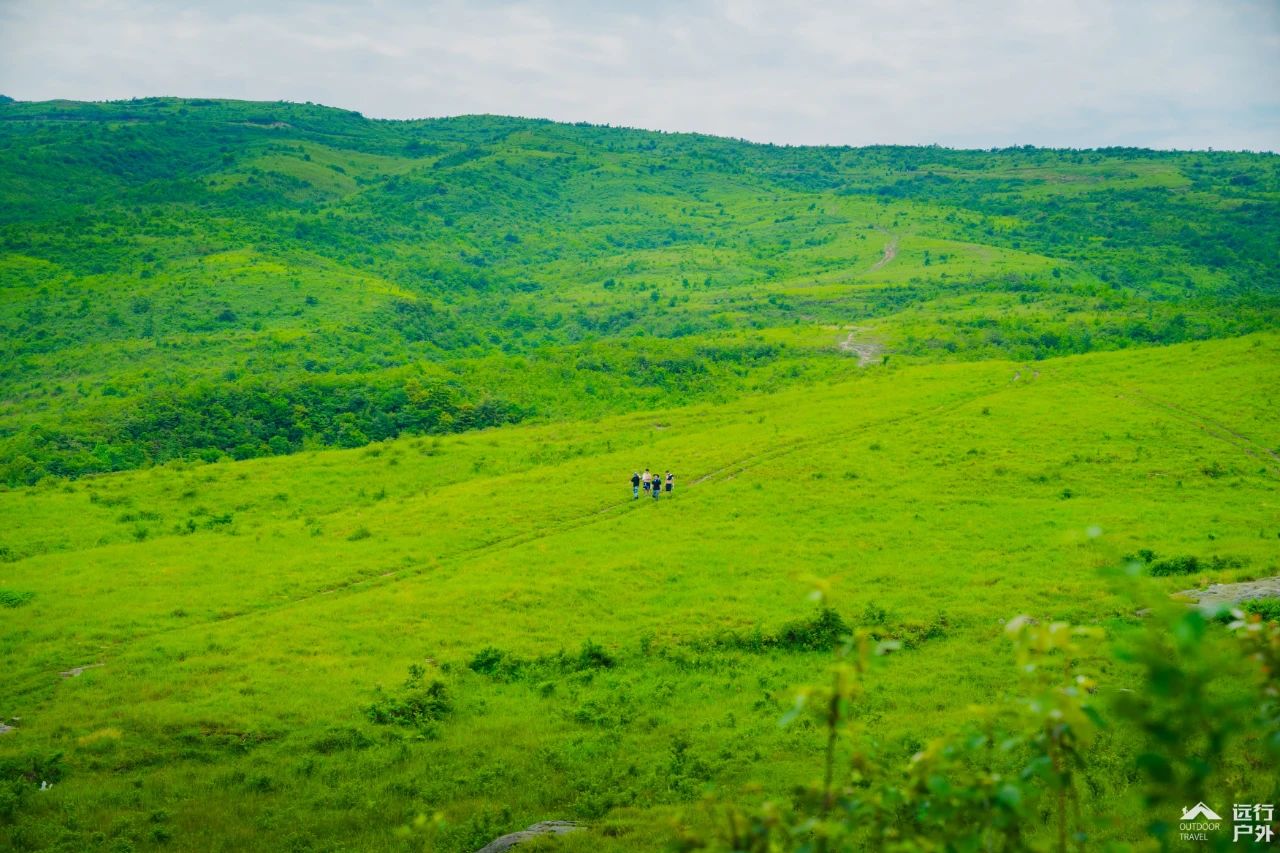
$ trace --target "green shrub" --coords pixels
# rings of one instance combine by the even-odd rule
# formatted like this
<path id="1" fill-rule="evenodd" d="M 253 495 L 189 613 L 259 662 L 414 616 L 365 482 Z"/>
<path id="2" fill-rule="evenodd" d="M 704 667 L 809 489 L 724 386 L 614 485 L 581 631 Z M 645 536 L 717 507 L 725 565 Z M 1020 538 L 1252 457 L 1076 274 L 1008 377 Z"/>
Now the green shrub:
<path id="1" fill-rule="evenodd" d="M 1246 614 L 1257 615 L 1265 622 L 1280 622 L 1280 598 L 1272 597 L 1245 601 L 1240 607 Z"/>
<path id="2" fill-rule="evenodd" d="M 850 632 L 850 628 L 836 611 L 824 607 L 819 613 L 808 619 L 791 622 L 784 625 L 770 644 L 783 649 L 802 651 L 829 650 L 834 649 Z"/>
<path id="3" fill-rule="evenodd" d="M 617 659 L 602 646 L 587 639 L 576 653 L 567 652 L 563 649 L 552 655 L 546 655 L 531 659 L 524 659 L 494 647 L 486 647 L 477 652 L 467 664 L 468 668 L 477 673 L 500 681 L 533 680 L 546 680 L 552 676 L 577 674 L 612 668 L 617 665 Z"/>
<path id="4" fill-rule="evenodd" d="M 1246 561 L 1239 557 L 1215 555 L 1206 561 L 1194 556 L 1182 556 L 1151 562 L 1148 569 L 1148 574 L 1154 577 L 1188 575 L 1203 571 L 1217 571 L 1229 569 L 1240 568 L 1246 565 Z M 1143 552 L 1150 554 L 1154 558 L 1154 552 Z"/>
<path id="5" fill-rule="evenodd" d="M 1152 576 L 1156 577 L 1194 574 L 1202 569 L 1200 562 L 1195 556 L 1182 556 L 1159 561 L 1152 564 L 1147 572 Z"/>
<path id="6" fill-rule="evenodd" d="M 616 660 L 601 646 L 592 642 L 591 640 L 586 640 L 578 653 L 574 662 L 574 671 L 582 671 L 609 668 L 615 667 Z"/>
<path id="7" fill-rule="evenodd" d="M 878 640 L 897 640 L 901 642 L 904 648 L 912 649 L 927 641 L 946 637 L 950 625 L 948 617 L 945 612 L 939 611 L 932 619 L 926 622 L 915 622 L 905 623 L 888 632 L 881 634 L 873 630 L 872 637 Z"/>
<path id="8" fill-rule="evenodd" d="M 365 714 L 370 721 L 379 725 L 401 725 L 417 729 L 424 734 L 434 733 L 434 725 L 452 712 L 453 706 L 446 686 L 442 681 L 434 680 L 424 683 L 425 670 L 416 664 L 410 667 L 410 673 L 403 686 L 403 692 L 397 696 L 386 696 L 367 706 Z"/>
<path id="9" fill-rule="evenodd" d="M 479 674 L 489 676 L 502 681 L 513 681 L 519 678 L 524 663 L 508 653 L 491 646 L 480 649 L 467 664 L 468 668 Z"/>
<path id="10" fill-rule="evenodd" d="M 28 604 L 34 597 L 34 593 L 27 591 L 18 591 L 6 589 L 0 589 L 0 606 L 11 608 L 17 608 Z"/>
<path id="11" fill-rule="evenodd" d="M 862 629 L 843 646 L 827 686 L 802 688 L 784 724 L 803 717 L 827 731 L 822 783 L 798 789 L 783 802 L 766 802 L 755 814 L 731 811 L 713 838 L 687 832 L 684 848 L 749 853 L 808 853 L 882 849 L 909 851 L 1112 849 L 1106 838 L 1118 825 L 1113 799 L 1095 788 L 1097 768 L 1124 761 L 1123 771 L 1155 816 L 1141 828 L 1163 850 L 1176 836 L 1178 810 L 1232 784 L 1228 748 L 1245 759 L 1253 780 L 1275 779 L 1280 756 L 1280 684 L 1280 624 L 1266 624 L 1255 616 L 1222 629 L 1197 611 L 1158 603 L 1149 624 L 1116 639 L 1110 655 L 1136 669 L 1140 682 L 1132 689 L 1102 691 L 1084 667 L 1108 671 L 1100 629 L 1018 617 L 1007 625 L 1026 698 L 981 710 L 972 730 L 912 745 L 910 761 L 886 753 L 860 728 L 858 705 L 867 694 L 866 681 L 875 658 L 890 649 Z M 1205 849 L 1228 849 L 1230 834 L 1217 836 Z M 1113 752 L 1118 736 L 1132 744 L 1132 750 Z M 1082 808 L 1086 796 L 1101 812 Z M 840 760 L 837 745 L 853 753 Z M 1261 796 L 1274 786 L 1264 781 Z M 1243 689 L 1223 691 L 1227 683 Z"/>

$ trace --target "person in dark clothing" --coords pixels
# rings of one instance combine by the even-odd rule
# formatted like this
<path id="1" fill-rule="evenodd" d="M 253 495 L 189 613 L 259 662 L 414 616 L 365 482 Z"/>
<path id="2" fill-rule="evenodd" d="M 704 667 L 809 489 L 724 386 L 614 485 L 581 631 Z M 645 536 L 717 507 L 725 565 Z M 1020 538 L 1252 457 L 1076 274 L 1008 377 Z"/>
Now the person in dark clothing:
<path id="1" fill-rule="evenodd" d="M 633 499 L 638 499 L 640 487 L 641 479 L 640 475 L 638 471 L 634 471 L 631 479 L 631 483 L 633 487 Z"/>
<path id="2" fill-rule="evenodd" d="M 652 496 L 655 501 L 659 499 L 662 487 L 661 476 L 660 474 L 656 474 L 653 479 L 652 488 Z"/>
<path id="3" fill-rule="evenodd" d="M 672 472 L 668 470 L 665 476 L 665 488 L 666 492 L 671 493 L 673 490 L 674 480 L 674 476 Z"/>

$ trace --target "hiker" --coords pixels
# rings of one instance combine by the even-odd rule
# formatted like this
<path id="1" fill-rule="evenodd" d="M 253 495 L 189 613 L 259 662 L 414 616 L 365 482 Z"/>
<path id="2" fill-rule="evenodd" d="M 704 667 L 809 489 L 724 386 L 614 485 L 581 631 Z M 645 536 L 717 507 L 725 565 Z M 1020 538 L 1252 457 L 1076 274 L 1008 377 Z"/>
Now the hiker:
<path id="1" fill-rule="evenodd" d="M 631 483 L 633 487 L 633 499 L 638 499 L 639 495 L 641 478 L 638 471 L 634 471 L 631 479 Z"/>
<path id="2" fill-rule="evenodd" d="M 674 476 L 672 472 L 668 470 L 665 477 L 665 489 L 667 493 L 671 493 L 673 490 L 674 480 Z"/>
<path id="3" fill-rule="evenodd" d="M 642 480 L 644 491 L 648 494 L 650 490 L 653 478 L 653 476 L 648 468 L 645 468 Z"/>
<path id="4" fill-rule="evenodd" d="M 659 499 L 662 487 L 661 476 L 660 474 L 654 476 L 652 484 L 652 496 L 655 501 Z"/>

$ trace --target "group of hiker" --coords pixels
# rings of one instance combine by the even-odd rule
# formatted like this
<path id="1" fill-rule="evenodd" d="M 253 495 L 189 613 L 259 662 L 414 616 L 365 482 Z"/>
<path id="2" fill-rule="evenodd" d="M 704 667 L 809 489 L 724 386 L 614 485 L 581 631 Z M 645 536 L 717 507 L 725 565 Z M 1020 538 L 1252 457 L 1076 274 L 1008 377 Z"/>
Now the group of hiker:
<path id="1" fill-rule="evenodd" d="M 674 474 L 668 470 L 665 475 L 652 473 L 647 467 L 642 474 L 636 470 L 630 479 L 633 489 L 633 499 L 639 499 L 642 487 L 646 496 L 651 495 L 654 500 L 658 500 L 665 484 L 665 491 L 669 494 L 673 491 L 674 483 Z"/>

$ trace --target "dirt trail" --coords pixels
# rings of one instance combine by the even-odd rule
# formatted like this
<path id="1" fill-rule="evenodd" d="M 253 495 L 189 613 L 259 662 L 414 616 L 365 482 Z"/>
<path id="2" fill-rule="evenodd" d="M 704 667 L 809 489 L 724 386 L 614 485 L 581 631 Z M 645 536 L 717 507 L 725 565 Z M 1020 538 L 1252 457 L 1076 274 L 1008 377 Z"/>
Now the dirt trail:
<path id="1" fill-rule="evenodd" d="M 1128 396 L 1150 407 L 1162 409 L 1178 419 L 1197 427 L 1208 435 L 1233 446 L 1267 466 L 1272 468 L 1274 473 L 1280 473 L 1280 455 L 1270 448 L 1235 430 L 1200 413 L 1149 396 L 1140 390 L 1132 387 Z M 1127 397 L 1121 393 L 1120 398 Z"/>
<path id="2" fill-rule="evenodd" d="M 886 427 L 909 421 L 915 424 L 924 423 L 932 419 L 952 412 L 966 405 L 1001 393 L 1005 389 L 994 389 L 968 395 L 950 403 L 945 403 L 923 412 L 912 412 L 896 417 L 870 423 L 862 423 L 849 429 L 830 432 L 818 437 L 787 442 L 772 449 L 753 454 L 714 470 L 691 482 L 691 486 L 709 482 L 732 479 L 741 473 L 760 464 L 807 449 L 846 440 L 868 429 Z"/>
<path id="3" fill-rule="evenodd" d="M 887 235 L 890 240 L 884 244 L 884 255 L 873 265 L 869 272 L 874 272 L 897 257 L 897 237 L 894 237 L 882 228 L 878 228 L 875 230 Z"/>
<path id="4" fill-rule="evenodd" d="M 629 498 L 556 523 L 549 523 L 533 529 L 502 536 L 448 553 L 437 555 L 435 560 L 371 576 L 358 576 L 323 589 L 291 599 L 258 606 L 209 622 L 173 626 L 139 633 L 116 641 L 117 650 L 154 637 L 196 629 L 207 630 L 213 625 L 220 626 L 272 615 L 337 594 L 353 595 L 411 579 L 430 572 L 453 568 L 472 560 L 603 522 L 626 512 L 634 511 L 647 503 Z M 923 411 L 911 411 L 900 416 L 872 422 L 861 422 L 847 429 L 831 431 L 811 438 L 783 442 L 740 458 L 688 482 L 686 490 L 703 484 L 729 480 L 754 467 L 808 449 L 846 440 L 869 429 L 878 429 L 904 422 L 919 424 L 950 413 L 979 400 L 998 395 L 1010 387 L 1006 385 L 1000 388 L 980 390 Z M 59 674 L 66 678 L 78 674 L 73 669 Z M 80 670 L 105 664 L 99 663 L 75 668 Z"/>
<path id="5" fill-rule="evenodd" d="M 844 352 L 858 355 L 858 367 L 866 367 L 878 362 L 884 353 L 884 348 L 881 344 L 869 341 L 861 341 L 855 340 L 855 336 L 859 330 L 855 329 L 850 331 L 846 339 L 838 344 L 839 349 Z"/>
<path id="6" fill-rule="evenodd" d="M 156 636 L 196 629 L 207 630 L 212 626 L 272 615 L 335 594 L 357 594 L 465 563 L 477 558 L 607 521 L 623 513 L 636 510 L 648 503 L 627 499 L 599 507 L 582 515 L 543 525 L 534 529 L 502 536 L 448 553 L 436 555 L 434 560 L 372 576 L 358 576 L 325 589 L 291 599 L 251 608 L 218 620 L 145 631 L 120 639 L 114 644 L 117 650 Z M 901 416 L 832 431 L 816 437 L 784 442 L 747 455 L 689 481 L 686 489 L 709 483 L 731 480 L 749 469 L 804 450 L 845 440 L 869 429 L 878 429 L 908 421 L 918 425 L 1009 389 L 1010 383 L 1000 388 L 983 390 L 926 410 L 909 412 Z M 1243 584 L 1218 585 L 1182 593 L 1204 605 L 1212 598 L 1228 603 L 1261 597 L 1280 596 L 1280 577 Z M 1181 409 L 1149 398 L 1134 389 L 1131 395 L 1117 395 L 1134 403 L 1158 406 L 1196 423 L 1208 432 L 1255 455 L 1275 456 L 1274 452 L 1226 428 Z M 859 363 L 863 365 L 864 353 L 859 347 L 876 345 L 855 343 L 852 333 L 840 348 L 859 354 Z M 88 668 L 104 665 L 98 662 L 58 673 L 64 678 L 75 677 Z M 886 246 L 886 262 L 893 257 Z"/>

